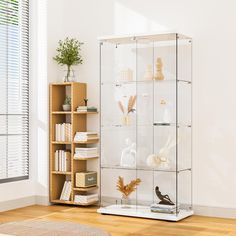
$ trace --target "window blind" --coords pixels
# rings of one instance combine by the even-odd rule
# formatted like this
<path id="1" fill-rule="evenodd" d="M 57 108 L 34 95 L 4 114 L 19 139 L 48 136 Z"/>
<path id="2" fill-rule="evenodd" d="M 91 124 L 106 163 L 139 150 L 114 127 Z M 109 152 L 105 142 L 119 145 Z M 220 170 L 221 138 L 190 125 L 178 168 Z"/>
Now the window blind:
<path id="1" fill-rule="evenodd" d="M 0 183 L 26 179 L 29 177 L 29 5 L 28 0 L 0 0 Z"/>

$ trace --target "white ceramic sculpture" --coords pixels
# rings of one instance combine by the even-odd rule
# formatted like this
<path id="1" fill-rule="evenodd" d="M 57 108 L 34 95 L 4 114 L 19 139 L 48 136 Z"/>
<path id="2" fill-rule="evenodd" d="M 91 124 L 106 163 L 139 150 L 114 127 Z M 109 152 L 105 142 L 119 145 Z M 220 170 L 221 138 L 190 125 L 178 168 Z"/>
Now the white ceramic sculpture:
<path id="1" fill-rule="evenodd" d="M 121 155 L 120 166 L 125 167 L 135 167 L 136 165 L 136 143 L 133 142 L 133 144 L 129 138 L 128 139 L 127 137 L 126 142 L 127 147 L 124 148 Z"/>
<path id="2" fill-rule="evenodd" d="M 144 80 L 153 80 L 153 70 L 152 65 L 148 64 L 150 65 L 147 65 L 146 70 L 144 76 Z"/>
<path id="3" fill-rule="evenodd" d="M 146 162 L 147 166 L 160 169 L 163 170 L 167 170 L 171 168 L 170 163 L 170 161 L 168 157 L 169 155 L 170 149 L 174 147 L 176 144 L 175 139 L 170 136 L 169 136 L 166 143 L 163 148 L 161 148 L 158 154 L 152 154 L 147 157 Z"/>
<path id="4" fill-rule="evenodd" d="M 159 166 L 159 159 L 157 155 L 155 154 L 151 154 L 147 157 L 146 162 L 147 166 L 152 167 L 154 168 Z"/>

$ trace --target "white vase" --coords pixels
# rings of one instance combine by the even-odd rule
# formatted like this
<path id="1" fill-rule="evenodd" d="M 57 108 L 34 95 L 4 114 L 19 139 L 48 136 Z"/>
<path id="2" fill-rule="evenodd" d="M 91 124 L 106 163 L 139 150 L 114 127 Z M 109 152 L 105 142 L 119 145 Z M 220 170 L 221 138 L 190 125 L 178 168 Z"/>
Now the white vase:
<path id="1" fill-rule="evenodd" d="M 71 109 L 71 105 L 65 104 L 62 105 L 63 111 L 70 111 Z"/>
<path id="2" fill-rule="evenodd" d="M 64 82 L 74 82 L 75 80 L 75 73 L 73 69 L 70 69 L 69 74 L 67 69 L 66 71 L 65 69 L 64 73 L 64 77 L 63 75 Z"/>

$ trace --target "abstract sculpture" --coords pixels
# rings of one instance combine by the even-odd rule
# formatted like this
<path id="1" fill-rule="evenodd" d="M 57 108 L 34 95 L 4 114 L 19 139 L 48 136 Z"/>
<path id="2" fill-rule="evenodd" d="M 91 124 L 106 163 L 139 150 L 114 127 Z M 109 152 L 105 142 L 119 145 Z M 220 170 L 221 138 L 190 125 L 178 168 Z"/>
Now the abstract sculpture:
<path id="1" fill-rule="evenodd" d="M 168 205 L 176 205 L 169 199 L 171 198 L 167 195 L 162 195 L 162 193 L 160 191 L 158 186 L 156 186 L 155 191 L 157 196 L 161 201 L 160 200 L 159 204 Z"/>

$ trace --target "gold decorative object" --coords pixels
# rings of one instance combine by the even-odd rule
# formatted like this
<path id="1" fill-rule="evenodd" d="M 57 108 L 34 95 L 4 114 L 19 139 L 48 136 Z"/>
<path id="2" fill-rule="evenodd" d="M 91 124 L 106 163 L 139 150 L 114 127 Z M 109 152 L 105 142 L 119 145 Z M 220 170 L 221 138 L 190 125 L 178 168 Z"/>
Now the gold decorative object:
<path id="1" fill-rule="evenodd" d="M 124 182 L 124 181 L 123 177 L 119 176 L 118 181 L 116 186 L 118 191 L 122 193 L 122 197 L 127 198 L 128 198 L 131 193 L 135 191 L 137 186 L 141 183 L 141 179 L 138 178 L 134 180 L 130 181 L 130 183 L 125 185 Z"/>
<path id="2" fill-rule="evenodd" d="M 159 56 L 156 61 L 156 73 L 154 77 L 155 80 L 164 80 L 164 76 L 162 72 L 163 65 L 162 60 Z"/>

